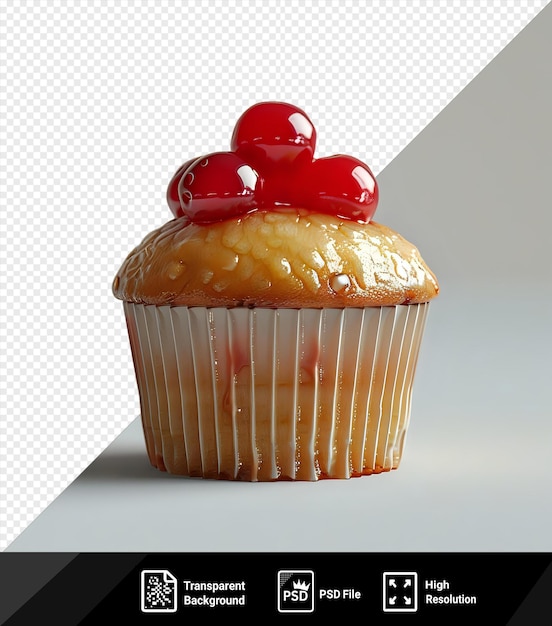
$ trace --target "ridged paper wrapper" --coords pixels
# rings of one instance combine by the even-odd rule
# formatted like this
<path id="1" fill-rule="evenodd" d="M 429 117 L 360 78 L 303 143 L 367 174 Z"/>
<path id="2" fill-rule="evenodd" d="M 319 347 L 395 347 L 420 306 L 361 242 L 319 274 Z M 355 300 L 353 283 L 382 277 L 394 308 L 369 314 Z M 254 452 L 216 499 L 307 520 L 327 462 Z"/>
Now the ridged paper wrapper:
<path id="1" fill-rule="evenodd" d="M 144 305 L 125 302 L 124 307 L 140 399 L 141 417 L 149 461 L 159 469 L 174 474 L 197 477 L 252 481 L 342 479 L 388 471 L 399 467 L 410 420 L 413 381 L 429 303 L 379 307 L 302 309 L 268 308 L 218 308 Z"/>

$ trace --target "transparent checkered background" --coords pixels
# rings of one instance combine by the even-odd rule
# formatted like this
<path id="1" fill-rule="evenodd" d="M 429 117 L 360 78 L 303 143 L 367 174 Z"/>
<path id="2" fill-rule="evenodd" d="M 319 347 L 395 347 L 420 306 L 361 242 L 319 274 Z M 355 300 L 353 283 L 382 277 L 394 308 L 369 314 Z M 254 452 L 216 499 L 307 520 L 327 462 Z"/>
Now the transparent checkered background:
<path id="1" fill-rule="evenodd" d="M 0 2 L 2 148 L 1 223 L 2 301 L 0 475 L 0 550 L 5 548 L 140 412 L 121 304 L 111 295 L 111 281 L 124 257 L 147 233 L 172 217 L 165 203 L 165 185 L 181 162 L 201 153 L 228 149 L 233 124 L 243 110 L 258 100 L 283 99 L 304 108 L 318 128 L 318 157 L 341 151 L 365 160 L 377 174 L 548 3 L 543 1 L 435 2 L 268 1 L 118 2 L 105 0 L 85 2 Z"/>

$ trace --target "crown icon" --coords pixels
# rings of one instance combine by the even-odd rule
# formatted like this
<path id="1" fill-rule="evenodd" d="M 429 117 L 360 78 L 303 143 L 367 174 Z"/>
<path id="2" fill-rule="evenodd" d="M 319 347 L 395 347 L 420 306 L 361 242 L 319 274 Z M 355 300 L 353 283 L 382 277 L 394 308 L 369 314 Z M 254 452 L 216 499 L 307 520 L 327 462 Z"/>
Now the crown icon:
<path id="1" fill-rule="evenodd" d="M 308 591 L 310 587 L 310 583 L 302 582 L 304 581 L 296 580 L 298 581 L 293 581 L 293 588 L 297 590 L 301 590 Z"/>

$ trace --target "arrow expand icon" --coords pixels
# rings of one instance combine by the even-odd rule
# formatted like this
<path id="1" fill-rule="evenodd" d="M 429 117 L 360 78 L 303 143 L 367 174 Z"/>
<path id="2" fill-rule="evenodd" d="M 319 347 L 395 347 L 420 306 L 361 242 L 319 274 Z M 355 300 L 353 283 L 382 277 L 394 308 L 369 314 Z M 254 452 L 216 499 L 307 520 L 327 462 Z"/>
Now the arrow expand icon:
<path id="1" fill-rule="evenodd" d="M 418 609 L 418 572 L 412 571 L 387 571 L 383 573 L 383 577 L 381 590 L 382 594 L 382 608 L 384 613 L 415 613 Z"/>

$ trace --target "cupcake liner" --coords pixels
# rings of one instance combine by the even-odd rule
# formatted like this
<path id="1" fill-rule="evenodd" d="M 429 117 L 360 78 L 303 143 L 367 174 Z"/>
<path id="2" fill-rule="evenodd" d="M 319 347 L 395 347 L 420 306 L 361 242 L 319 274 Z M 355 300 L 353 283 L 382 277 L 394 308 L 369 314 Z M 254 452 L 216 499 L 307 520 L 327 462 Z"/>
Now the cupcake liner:
<path id="1" fill-rule="evenodd" d="M 149 459 L 154 466 L 174 474 L 212 478 L 257 481 L 347 478 L 386 471 L 399 467 L 410 417 L 413 380 L 429 303 L 381 307 L 321 309 L 217 308 L 143 305 L 124 302 L 124 306 L 140 399 L 141 416 Z"/>

